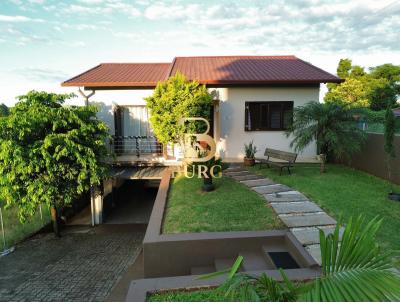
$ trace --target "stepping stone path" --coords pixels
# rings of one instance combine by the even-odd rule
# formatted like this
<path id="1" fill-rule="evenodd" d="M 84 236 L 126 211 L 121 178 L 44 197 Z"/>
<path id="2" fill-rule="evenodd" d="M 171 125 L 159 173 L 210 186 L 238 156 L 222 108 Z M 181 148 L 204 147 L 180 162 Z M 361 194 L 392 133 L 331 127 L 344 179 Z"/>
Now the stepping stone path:
<path id="1" fill-rule="evenodd" d="M 251 172 L 239 166 L 234 166 L 224 170 L 224 175 L 228 176 L 245 185 L 256 192 L 262 195 L 271 206 L 285 225 L 289 228 L 290 231 L 305 248 L 319 265 L 321 265 L 321 260 L 319 238 L 319 229 L 323 230 L 326 234 L 334 232 L 336 221 L 328 215 L 317 205 L 301 193 L 285 185 L 277 183 L 269 179 Z M 341 228 L 341 235 L 343 232 L 343 228 Z"/>

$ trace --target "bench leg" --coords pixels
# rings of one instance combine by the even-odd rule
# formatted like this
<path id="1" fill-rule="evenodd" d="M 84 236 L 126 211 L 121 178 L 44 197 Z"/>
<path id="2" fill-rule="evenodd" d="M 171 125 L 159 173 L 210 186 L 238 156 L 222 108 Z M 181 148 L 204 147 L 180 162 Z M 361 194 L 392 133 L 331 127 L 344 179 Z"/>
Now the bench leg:
<path id="1" fill-rule="evenodd" d="M 282 175 L 282 171 L 283 167 L 281 167 L 280 170 L 280 175 L 279 173 L 280 177 Z"/>
<path id="2" fill-rule="evenodd" d="M 291 174 L 290 167 L 288 165 L 287 169 L 290 176 Z"/>

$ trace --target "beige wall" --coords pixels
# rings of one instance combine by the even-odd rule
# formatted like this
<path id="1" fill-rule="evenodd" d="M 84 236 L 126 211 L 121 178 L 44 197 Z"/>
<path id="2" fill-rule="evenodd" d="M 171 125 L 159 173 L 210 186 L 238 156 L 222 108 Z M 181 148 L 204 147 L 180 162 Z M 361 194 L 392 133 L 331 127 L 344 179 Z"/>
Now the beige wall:
<path id="1" fill-rule="evenodd" d="M 285 136 L 284 131 L 244 131 L 245 109 L 245 102 L 249 101 L 294 101 L 294 106 L 299 106 L 311 101 L 318 101 L 319 95 L 319 87 L 309 88 L 288 87 L 282 88 L 263 88 L 253 87 L 251 88 L 221 88 L 217 89 L 220 101 L 220 126 L 221 126 L 219 143 L 217 141 L 217 149 L 220 155 L 227 160 L 233 161 L 242 160 L 244 155 L 243 144 L 253 140 L 258 149 L 257 156 L 262 156 L 266 147 L 287 151 L 293 151 L 290 147 L 290 139 Z M 310 161 L 315 160 L 316 150 L 316 145 L 312 144 L 299 155 L 299 161 Z"/>

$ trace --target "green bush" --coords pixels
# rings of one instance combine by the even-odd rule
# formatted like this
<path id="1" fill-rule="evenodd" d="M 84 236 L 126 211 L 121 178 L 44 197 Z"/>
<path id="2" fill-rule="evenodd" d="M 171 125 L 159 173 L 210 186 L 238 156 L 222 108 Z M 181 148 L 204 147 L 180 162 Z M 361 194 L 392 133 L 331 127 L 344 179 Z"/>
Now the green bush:
<path id="1" fill-rule="evenodd" d="M 212 103 L 212 97 L 204 85 L 201 85 L 195 81 L 188 81 L 183 75 L 179 73 L 165 81 L 158 84 L 154 91 L 153 95 L 145 99 L 150 112 L 150 122 L 153 130 L 159 142 L 166 144 L 172 142 L 177 142 L 188 129 L 179 124 L 179 120 L 184 117 L 202 117 L 209 120 Z M 204 124 L 196 127 L 193 123 L 188 130 L 192 131 L 204 131 Z"/>

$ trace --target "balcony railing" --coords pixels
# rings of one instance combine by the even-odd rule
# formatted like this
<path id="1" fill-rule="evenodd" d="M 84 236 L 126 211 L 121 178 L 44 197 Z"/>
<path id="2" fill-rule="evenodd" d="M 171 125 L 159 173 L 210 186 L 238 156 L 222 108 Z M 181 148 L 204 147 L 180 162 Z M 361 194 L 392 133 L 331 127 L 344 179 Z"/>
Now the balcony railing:
<path id="1" fill-rule="evenodd" d="M 141 155 L 158 154 L 162 154 L 163 149 L 162 144 L 158 142 L 154 136 L 112 136 L 110 143 L 111 148 L 117 156 L 124 155 L 135 155 L 139 158 Z"/>

